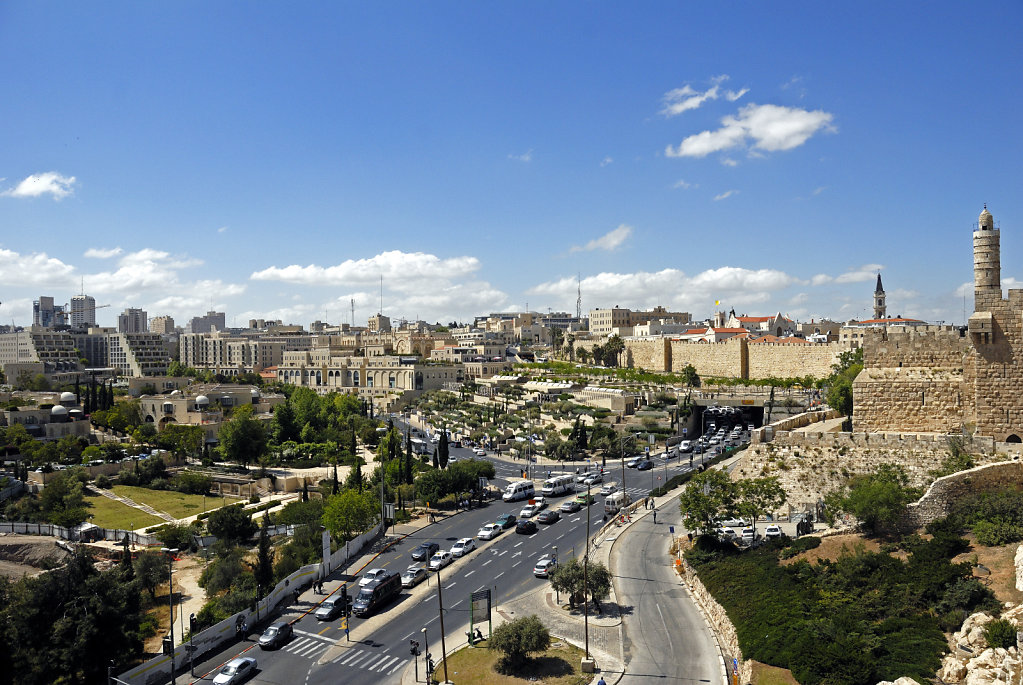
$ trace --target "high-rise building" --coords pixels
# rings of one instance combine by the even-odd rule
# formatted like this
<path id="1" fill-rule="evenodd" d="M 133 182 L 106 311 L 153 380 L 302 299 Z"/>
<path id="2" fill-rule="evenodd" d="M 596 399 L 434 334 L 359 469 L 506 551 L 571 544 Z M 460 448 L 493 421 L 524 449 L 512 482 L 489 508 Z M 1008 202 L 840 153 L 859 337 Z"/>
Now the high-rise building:
<path id="1" fill-rule="evenodd" d="M 125 333 L 133 333 L 148 332 L 148 317 L 146 311 L 136 308 L 127 308 L 118 316 L 118 332 Z"/>
<path id="2" fill-rule="evenodd" d="M 208 311 L 204 317 L 194 317 L 190 320 L 189 327 L 191 333 L 207 333 L 211 332 L 215 329 L 221 331 L 226 329 L 226 315 L 222 312 Z"/>
<path id="3" fill-rule="evenodd" d="M 73 329 L 85 329 L 91 326 L 96 326 L 96 305 L 95 298 L 84 294 L 72 296 L 70 304 L 70 323 Z"/>
<path id="4" fill-rule="evenodd" d="M 170 334 L 175 332 L 175 323 L 173 318 L 169 316 L 159 316 L 153 318 L 150 327 L 151 332 L 157 333 L 163 335 Z"/>
<path id="5" fill-rule="evenodd" d="M 54 297 L 42 296 L 39 299 L 33 302 L 33 325 L 49 328 L 65 325 L 66 323 L 64 308 L 62 305 L 54 305 Z"/>

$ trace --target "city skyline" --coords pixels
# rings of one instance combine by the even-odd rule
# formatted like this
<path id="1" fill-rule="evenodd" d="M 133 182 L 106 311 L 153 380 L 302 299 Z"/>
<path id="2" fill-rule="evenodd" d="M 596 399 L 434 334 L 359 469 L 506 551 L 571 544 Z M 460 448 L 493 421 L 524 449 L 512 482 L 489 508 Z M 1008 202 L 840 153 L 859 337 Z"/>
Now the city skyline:
<path id="1" fill-rule="evenodd" d="M 96 299 L 98 324 L 112 326 L 127 306 L 174 317 L 180 326 L 210 310 L 226 312 L 228 326 L 244 326 L 250 318 L 350 323 L 353 298 L 358 326 L 380 309 L 389 317 L 448 322 L 500 310 L 573 311 L 580 287 L 583 308 L 682 309 L 703 320 L 717 310 L 798 318 L 869 319 L 876 273 L 883 276 L 890 314 L 961 324 L 972 303 L 971 227 L 986 202 L 1002 227 L 1003 287 L 1018 287 L 1023 243 L 1017 117 L 1021 56 L 1014 32 L 1023 14 L 1018 3 L 934 4 L 926 14 L 911 6 L 748 7 L 739 12 L 713 7 L 512 4 L 352 6 L 312 3 L 296 9 L 243 3 L 80 6 L 15 2 L 0 7 L 0 55 L 8 65 L 8 91 L 19 95 L 0 132 L 0 322 L 30 325 L 33 300 L 50 295 L 61 305 L 82 292 Z"/>

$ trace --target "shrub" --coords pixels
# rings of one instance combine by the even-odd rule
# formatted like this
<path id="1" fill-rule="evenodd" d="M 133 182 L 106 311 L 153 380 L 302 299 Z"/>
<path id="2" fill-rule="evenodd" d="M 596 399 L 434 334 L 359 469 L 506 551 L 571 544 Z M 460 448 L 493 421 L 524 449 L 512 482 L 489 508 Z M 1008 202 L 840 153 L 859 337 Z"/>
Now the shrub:
<path id="1" fill-rule="evenodd" d="M 530 615 L 504 624 L 495 629 L 489 643 L 489 648 L 501 651 L 504 655 L 496 667 L 499 672 L 511 674 L 520 669 L 530 658 L 530 654 L 546 650 L 550 645 L 550 636 L 549 632 L 536 615 Z"/>
<path id="2" fill-rule="evenodd" d="M 973 525 L 973 531 L 979 543 L 985 546 L 998 546 L 1017 542 L 1023 539 L 1023 527 L 1014 522 L 1001 520 L 995 521 L 982 520 Z"/>
<path id="3" fill-rule="evenodd" d="M 1012 622 L 1006 619 L 997 619 L 988 623 L 984 629 L 984 635 L 988 645 L 991 648 L 1001 648 L 1006 649 L 1017 646 L 1017 628 Z"/>
<path id="4" fill-rule="evenodd" d="M 104 475 L 100 475 L 96 477 L 95 482 L 96 487 L 104 489 L 109 489 L 111 485 L 111 480 L 108 476 Z"/>

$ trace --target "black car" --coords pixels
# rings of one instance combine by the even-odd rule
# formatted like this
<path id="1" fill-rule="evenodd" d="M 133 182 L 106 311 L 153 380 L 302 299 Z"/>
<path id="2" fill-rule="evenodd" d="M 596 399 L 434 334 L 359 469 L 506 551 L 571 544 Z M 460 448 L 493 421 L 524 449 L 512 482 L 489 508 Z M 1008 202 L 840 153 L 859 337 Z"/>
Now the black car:
<path id="1" fill-rule="evenodd" d="M 271 649 L 280 647 L 289 640 L 293 633 L 293 629 L 291 624 L 285 621 L 279 621 L 270 625 L 260 637 L 258 641 L 259 645 L 262 649 Z"/>
<path id="2" fill-rule="evenodd" d="M 435 552 L 439 551 L 440 547 L 438 543 L 430 542 L 423 542 L 415 548 L 411 554 L 412 559 L 416 561 L 425 561 L 431 557 Z"/>
<path id="3" fill-rule="evenodd" d="M 536 533 L 538 529 L 537 524 L 532 520 L 528 519 L 524 519 L 517 522 L 515 529 L 515 532 L 519 534 L 531 534 Z"/>
<path id="4" fill-rule="evenodd" d="M 536 520 L 540 523 L 548 524 L 556 522 L 560 519 L 560 513 L 555 509 L 543 510 L 538 516 Z"/>
<path id="5" fill-rule="evenodd" d="M 640 462 L 636 465 L 636 469 L 639 471 L 649 470 L 653 468 L 653 461 L 647 459 Z"/>

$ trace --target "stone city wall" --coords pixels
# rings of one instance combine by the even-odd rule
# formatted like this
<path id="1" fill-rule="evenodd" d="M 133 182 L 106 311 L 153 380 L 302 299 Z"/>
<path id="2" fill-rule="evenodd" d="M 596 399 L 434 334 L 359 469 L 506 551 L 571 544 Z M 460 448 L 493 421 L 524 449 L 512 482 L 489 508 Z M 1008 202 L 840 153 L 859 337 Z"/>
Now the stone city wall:
<path id="1" fill-rule="evenodd" d="M 747 369 L 746 364 L 746 341 L 733 339 L 717 343 L 695 342 L 674 340 L 670 340 L 670 350 L 671 372 L 680 373 L 686 365 L 692 365 L 700 377 L 708 377 L 745 378 Z"/>
<path id="2" fill-rule="evenodd" d="M 830 376 L 832 372 L 832 367 L 837 361 L 840 352 L 847 348 L 837 341 L 829 343 L 800 344 L 796 343 L 751 343 L 747 345 L 748 363 L 748 379 L 771 378 L 795 378 L 809 375 L 819 378 Z"/>
<path id="3" fill-rule="evenodd" d="M 625 341 L 626 348 L 624 365 L 633 368 L 640 368 L 647 371 L 660 372 L 666 372 L 671 370 L 671 351 L 668 345 L 668 338 L 657 338 L 646 340 L 629 340 Z"/>
<path id="4" fill-rule="evenodd" d="M 932 480 L 931 472 L 937 469 L 949 454 L 948 436 L 935 433 L 856 433 L 778 432 L 771 442 L 753 444 L 745 451 L 732 474 L 735 479 L 776 475 L 787 494 L 787 506 L 798 508 L 814 504 L 826 494 L 841 487 L 851 476 L 872 474 L 881 463 L 895 463 L 905 468 L 911 486 L 926 487 Z M 979 466 L 1006 460 L 1006 454 L 1023 453 L 1023 445 L 998 443 L 989 438 L 974 437 L 966 447 Z"/>
<path id="5" fill-rule="evenodd" d="M 868 432 L 890 428 L 910 432 L 959 432 L 963 424 L 963 373 L 959 371 L 914 367 L 915 368 L 865 368 L 857 377 L 853 384 L 854 400 L 854 426 Z"/>
<path id="6" fill-rule="evenodd" d="M 1004 461 L 977 467 L 940 478 L 931 483 L 926 492 L 918 501 L 909 505 L 907 513 L 908 522 L 916 526 L 922 526 L 947 515 L 955 503 L 964 497 L 980 492 L 994 491 L 1023 484 L 1023 464 L 1018 459 L 1011 461 Z M 1012 447 L 1000 442 L 999 447 Z M 1023 446 L 1016 444 L 1017 449 Z"/>
<path id="7" fill-rule="evenodd" d="M 863 336 L 864 368 L 909 367 L 922 367 L 962 369 L 964 356 L 970 347 L 969 339 L 961 335 L 954 326 L 914 326 L 904 327 L 866 329 Z"/>

